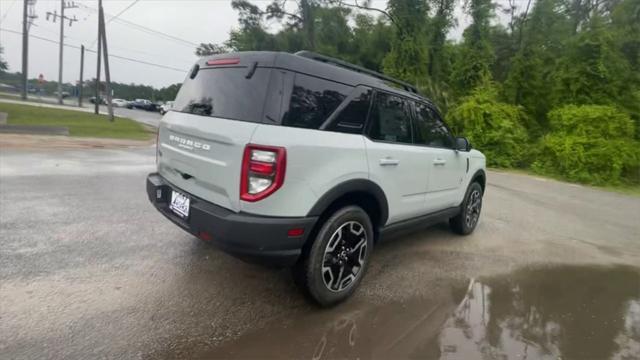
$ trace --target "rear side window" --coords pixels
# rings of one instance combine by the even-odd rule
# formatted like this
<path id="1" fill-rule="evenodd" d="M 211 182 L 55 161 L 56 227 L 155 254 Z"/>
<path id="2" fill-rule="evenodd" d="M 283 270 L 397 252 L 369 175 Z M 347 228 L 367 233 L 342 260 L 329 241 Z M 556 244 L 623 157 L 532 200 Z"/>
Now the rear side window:
<path id="1" fill-rule="evenodd" d="M 372 139 L 391 142 L 406 143 L 412 143 L 411 116 L 411 110 L 410 103 L 406 100 L 400 97 L 385 93 L 378 92 L 375 97 L 370 119 L 370 124 L 369 135 Z"/>
<path id="2" fill-rule="evenodd" d="M 230 119 L 254 122 L 262 122 L 262 114 L 271 68 L 257 68 L 254 74 L 249 79 L 247 76 L 249 69 L 245 67 L 225 67 L 219 68 L 200 69 L 194 79 L 187 78 L 181 88 L 175 100 L 173 110 L 176 111 L 198 115 L 220 117 Z"/>
<path id="3" fill-rule="evenodd" d="M 357 88 L 354 95 L 349 102 L 331 122 L 326 128 L 327 130 L 354 134 L 361 134 L 363 130 L 369 109 L 372 96 L 372 90 L 367 88 L 363 89 Z"/>
<path id="4" fill-rule="evenodd" d="M 334 82 L 296 73 L 289 108 L 284 116 L 282 124 L 288 126 L 314 129 L 318 129 L 331 114 L 335 111 L 338 106 L 347 96 L 351 91 L 352 87 Z"/>
<path id="5" fill-rule="evenodd" d="M 415 124 L 416 128 L 415 135 L 415 143 L 434 147 L 451 148 L 453 147 L 452 136 L 446 126 L 434 110 L 425 104 L 419 102 L 415 104 L 416 114 Z"/>

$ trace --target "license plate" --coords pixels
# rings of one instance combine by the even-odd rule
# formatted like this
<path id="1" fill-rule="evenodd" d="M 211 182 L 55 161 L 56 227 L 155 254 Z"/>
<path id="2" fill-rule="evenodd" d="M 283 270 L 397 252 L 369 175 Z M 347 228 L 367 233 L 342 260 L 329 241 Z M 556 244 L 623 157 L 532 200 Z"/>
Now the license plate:
<path id="1" fill-rule="evenodd" d="M 182 194 L 175 191 L 172 191 L 170 207 L 171 210 L 178 215 L 184 218 L 187 218 L 189 214 L 190 200 L 188 197 Z"/>

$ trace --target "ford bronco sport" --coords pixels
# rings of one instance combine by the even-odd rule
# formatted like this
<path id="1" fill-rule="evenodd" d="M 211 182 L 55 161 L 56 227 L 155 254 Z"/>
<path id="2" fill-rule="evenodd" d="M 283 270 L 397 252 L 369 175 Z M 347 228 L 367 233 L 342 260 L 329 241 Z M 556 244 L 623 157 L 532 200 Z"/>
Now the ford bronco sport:
<path id="1" fill-rule="evenodd" d="M 172 222 L 201 239 L 215 244 L 225 251 L 241 258 L 292 268 L 295 281 L 318 303 L 325 306 L 337 303 L 351 295 L 362 280 L 374 246 L 381 239 L 401 230 L 429 225 L 446 219 L 458 234 L 470 234 L 478 223 L 486 181 L 484 156 L 470 146 L 466 138 L 454 138 L 431 101 L 419 95 L 413 86 L 360 67 L 314 53 L 239 52 L 202 58 L 191 70 L 180 90 L 173 107 L 163 118 L 159 127 L 157 147 L 157 173 L 148 174 L 147 183 L 148 197 L 155 207 Z"/>

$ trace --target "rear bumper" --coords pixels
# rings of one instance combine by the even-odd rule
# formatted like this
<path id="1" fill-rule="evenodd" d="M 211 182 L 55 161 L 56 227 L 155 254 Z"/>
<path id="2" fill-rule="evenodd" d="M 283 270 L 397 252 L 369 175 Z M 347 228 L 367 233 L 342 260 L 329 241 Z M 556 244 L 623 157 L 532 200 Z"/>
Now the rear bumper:
<path id="1" fill-rule="evenodd" d="M 165 217 L 188 232 L 202 239 L 213 243 L 226 252 L 245 260 L 275 266 L 292 266 L 300 256 L 303 245 L 316 222 L 318 217 L 268 217 L 234 212 L 189 194 L 167 182 L 164 178 L 156 173 L 148 174 L 146 185 L 149 200 Z M 175 214 L 169 207 L 172 189 L 190 197 L 189 217 L 185 219 Z M 301 236 L 290 237 L 287 233 L 292 228 L 301 228 L 305 230 Z"/>

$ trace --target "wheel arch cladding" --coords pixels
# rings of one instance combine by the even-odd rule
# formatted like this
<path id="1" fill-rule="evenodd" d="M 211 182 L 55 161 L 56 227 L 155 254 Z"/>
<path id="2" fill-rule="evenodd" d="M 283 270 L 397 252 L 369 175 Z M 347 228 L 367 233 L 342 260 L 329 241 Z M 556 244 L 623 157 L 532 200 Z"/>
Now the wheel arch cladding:
<path id="1" fill-rule="evenodd" d="M 363 208 L 369 215 L 374 226 L 374 230 L 384 225 L 388 218 L 388 203 L 385 195 L 383 191 L 378 185 L 371 181 L 366 179 L 353 179 L 340 184 L 327 191 L 316 203 L 309 212 L 307 216 L 321 216 L 329 210 L 335 210 L 339 207 L 349 205 L 357 205 Z"/>
<path id="2" fill-rule="evenodd" d="M 473 176 L 471 182 L 471 183 L 475 182 L 479 183 L 481 187 L 483 192 L 485 191 L 486 183 L 486 174 L 484 170 L 480 169 L 481 170 L 476 171 Z"/>

